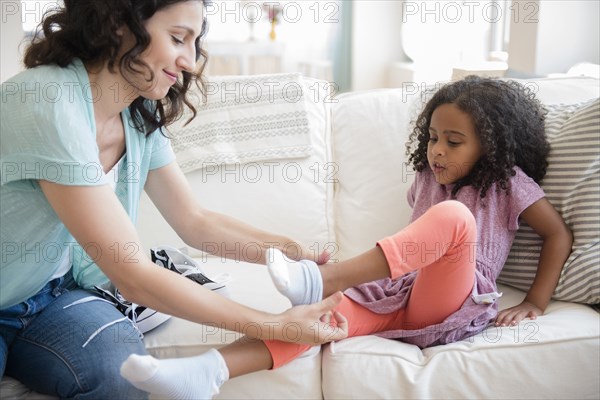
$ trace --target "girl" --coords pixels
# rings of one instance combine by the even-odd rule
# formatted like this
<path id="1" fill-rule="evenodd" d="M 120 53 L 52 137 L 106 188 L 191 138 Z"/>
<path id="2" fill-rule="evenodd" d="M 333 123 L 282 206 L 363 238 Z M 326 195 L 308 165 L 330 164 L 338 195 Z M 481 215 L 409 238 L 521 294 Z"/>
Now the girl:
<path id="1" fill-rule="evenodd" d="M 335 309 L 347 318 L 350 336 L 374 334 L 415 344 L 421 348 L 458 341 L 482 331 L 492 321 L 501 326 L 513 325 L 525 318 L 535 318 L 543 313 L 550 300 L 562 267 L 570 252 L 573 237 L 561 217 L 547 200 L 538 184 L 545 174 L 549 147 L 544 134 L 544 117 L 539 104 L 528 90 L 516 83 L 473 77 L 444 86 L 431 98 L 418 118 L 408 146 L 409 161 L 417 171 L 416 178 L 408 194 L 413 213 L 409 226 L 392 236 L 381 240 L 372 250 L 344 262 L 319 266 L 310 261 L 294 262 L 287 260 L 277 249 L 268 253 L 269 270 L 277 288 L 295 304 L 312 303 L 331 293 L 346 289 L 343 302 Z M 525 299 L 521 304 L 498 313 L 496 280 L 506 259 L 520 219 L 528 223 L 543 239 L 536 278 Z M 272 341 L 240 341 L 220 350 L 226 359 L 237 360 L 236 364 L 227 364 L 231 377 L 261 369 L 276 368 L 294 359 L 307 350 L 308 346 Z M 132 356 L 123 366 L 123 373 L 134 367 L 146 371 L 144 378 L 133 383 L 140 388 L 161 393 L 159 373 L 163 362 Z M 335 313 L 335 319 L 346 320 Z"/>
<path id="2" fill-rule="evenodd" d="M 130 322 L 112 306 L 87 289 L 111 280 L 130 301 L 200 323 L 214 323 L 235 331 L 248 323 L 263 324 L 269 328 L 255 334 L 260 339 L 285 339 L 282 327 L 294 320 L 305 334 L 299 342 L 317 344 L 346 336 L 345 327 L 333 329 L 318 320 L 341 301 L 341 293 L 319 304 L 295 308 L 275 316 L 239 305 L 163 268 L 157 268 L 142 250 L 134 226 L 141 192 L 144 188 L 166 219 L 187 244 L 203 250 L 204 243 L 224 243 L 220 248 L 240 249 L 239 243 L 280 243 L 283 249 L 292 240 L 260 231 L 234 219 L 202 209 L 195 201 L 186 180 L 178 167 L 163 128 L 180 116 L 184 106 L 191 106 L 185 96 L 192 83 L 204 84 L 200 78 L 207 57 L 199 45 L 206 31 L 204 0 L 64 0 L 64 8 L 44 18 L 42 35 L 38 34 L 25 53 L 26 70 L 2 84 L 0 158 L 2 165 L 0 196 L 2 260 L 0 266 L 0 376 L 6 372 L 36 391 L 64 398 L 135 398 L 148 396 L 120 377 L 119 367 L 130 353 L 145 354 L 143 343 Z M 215 351 L 204 354 L 206 380 L 227 378 L 224 358 Z M 215 395 L 215 388 L 199 382 L 173 393 L 174 397 Z M 171 372 L 187 371 L 186 363 L 179 363 Z M 119 178 L 111 183 L 107 177 L 110 173 Z"/>

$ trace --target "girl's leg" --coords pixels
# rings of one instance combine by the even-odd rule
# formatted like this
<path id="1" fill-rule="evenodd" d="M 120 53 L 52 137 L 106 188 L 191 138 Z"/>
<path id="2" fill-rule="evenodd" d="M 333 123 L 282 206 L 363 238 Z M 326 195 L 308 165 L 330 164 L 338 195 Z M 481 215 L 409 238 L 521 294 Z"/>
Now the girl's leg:
<path id="1" fill-rule="evenodd" d="M 218 350 L 213 349 L 196 357 L 165 359 L 159 360 L 149 356 L 143 356 L 131 355 L 123 364 L 121 368 L 121 374 L 133 384 L 143 390 L 159 396 L 174 399 L 208 399 L 219 393 L 219 389 L 228 379 L 254 372 L 272 368 L 272 360 L 271 355 L 263 342 L 259 340 L 254 340 L 243 337 L 237 341 Z"/>
<path id="2" fill-rule="evenodd" d="M 419 271 L 407 303 L 406 307 L 388 314 L 381 314 L 375 313 L 346 297 L 336 310 L 347 318 L 349 327 L 349 337 L 366 335 L 389 330 L 416 330 L 441 322 L 460 308 L 471 292 L 474 280 L 474 265 L 464 264 L 451 264 L 435 263 Z M 270 353 L 270 359 L 262 365 L 264 369 L 272 359 L 272 368 L 277 368 L 293 360 L 309 349 L 309 346 L 275 341 L 264 342 Z"/>
<path id="3" fill-rule="evenodd" d="M 458 201 L 446 201 L 433 206 L 422 216 L 399 233 L 383 240 L 379 243 L 389 263 L 392 277 L 396 277 L 408 272 L 418 270 L 406 308 L 404 319 L 405 324 L 410 324 L 416 329 L 442 322 L 445 318 L 460 308 L 464 301 L 471 293 L 475 279 L 477 228 L 475 220 L 469 209 Z"/>
<path id="4" fill-rule="evenodd" d="M 432 207 L 423 215 L 398 233 L 379 242 L 377 247 L 353 258 L 341 262 L 316 266 L 310 261 L 295 262 L 288 260 L 281 262 L 277 256 L 267 257 L 270 274 L 277 288 L 292 301 L 292 305 L 306 304 L 307 298 L 314 302 L 337 292 L 364 283 L 388 277 L 395 278 L 433 263 L 442 258 L 475 256 L 473 251 L 476 240 L 476 227 L 474 217 L 465 205 L 456 201 L 445 201 Z"/>
<path id="5" fill-rule="evenodd" d="M 313 304 L 338 291 L 342 291 L 359 283 L 368 282 L 389 276 L 390 270 L 384 254 L 380 248 L 376 247 L 352 259 L 338 263 L 327 264 L 319 266 L 311 260 L 293 261 L 284 256 L 279 250 L 271 249 L 267 251 L 267 264 L 269 273 L 277 289 L 291 301 L 292 305 Z"/>
<path id="6" fill-rule="evenodd" d="M 337 306 L 336 310 L 344 315 L 348 321 L 348 337 L 360 336 L 391 329 L 399 319 L 402 319 L 402 310 L 397 311 L 389 314 L 377 314 L 363 307 L 344 295 L 343 301 Z M 265 341 L 264 344 L 268 350 L 269 358 L 272 362 L 272 368 L 278 368 L 297 358 L 305 352 L 310 349 L 310 346 L 278 341 Z"/>
<path id="7" fill-rule="evenodd" d="M 232 378 L 254 372 L 273 368 L 273 359 L 266 345 L 262 340 L 250 339 L 242 336 L 242 338 L 224 347 L 219 349 L 219 351 L 225 360 L 229 370 L 229 377 Z"/>
<path id="8" fill-rule="evenodd" d="M 433 206 L 419 218 L 396 234 L 380 241 L 377 247 L 347 261 L 336 264 L 322 266 L 321 271 L 324 283 L 324 297 L 339 290 L 344 290 L 362 283 L 368 282 L 387 277 L 396 278 L 410 272 L 421 269 L 439 261 L 449 261 L 444 264 L 456 262 L 462 263 L 469 260 L 474 264 L 475 253 L 473 251 L 476 241 L 476 226 L 474 217 L 468 208 L 458 201 L 446 201 Z"/>
<path id="9" fill-rule="evenodd" d="M 59 294 L 61 290 L 45 293 L 45 297 L 56 297 L 40 312 L 31 316 L 24 316 L 25 320 L 30 319 L 24 328 L 14 339 L 9 349 L 6 370 L 6 374 L 15 378 L 35 391 L 64 398 L 76 397 L 82 399 L 113 398 L 146 398 L 147 394 L 135 388 L 119 375 L 119 366 L 132 353 L 145 353 L 145 349 L 137 331 L 128 320 L 123 320 L 123 315 L 112 305 L 98 300 L 75 304 L 79 300 L 91 297 L 91 293 L 79 289 Z M 28 309 L 32 311 L 43 303 L 29 301 Z M 118 320 L 122 320 L 114 324 L 110 324 Z"/>
<path id="10" fill-rule="evenodd" d="M 370 282 L 388 277 L 390 277 L 390 267 L 384 253 L 380 247 L 376 246 L 366 252 L 347 260 L 337 263 L 321 265 L 320 270 L 323 281 L 323 297 L 326 297 L 338 291 L 343 291 L 349 288 L 366 282 Z"/>
<path id="11" fill-rule="evenodd" d="M 149 355 L 141 356 L 134 354 L 130 355 L 121 366 L 121 375 L 136 387 L 161 398 L 178 399 L 208 399 L 219 393 L 219 390 L 223 383 L 229 379 L 229 372 L 223 356 L 214 348 L 198 356 L 182 358 L 166 359 L 157 359 Z"/>
<path id="12" fill-rule="evenodd" d="M 406 307 L 390 314 L 376 314 L 345 297 L 337 310 L 348 319 L 350 337 L 396 329 L 413 330 L 439 323 L 459 309 L 471 292 L 475 274 L 475 248 L 477 237 L 475 220 L 470 211 L 458 201 L 448 201 L 436 205 L 402 231 L 380 242 L 380 246 L 346 262 L 322 267 L 325 295 L 361 283 L 368 278 L 398 277 L 411 271 L 419 270 Z M 294 359 L 307 350 L 308 346 L 272 341 L 266 343 L 272 356 L 274 369 Z"/>

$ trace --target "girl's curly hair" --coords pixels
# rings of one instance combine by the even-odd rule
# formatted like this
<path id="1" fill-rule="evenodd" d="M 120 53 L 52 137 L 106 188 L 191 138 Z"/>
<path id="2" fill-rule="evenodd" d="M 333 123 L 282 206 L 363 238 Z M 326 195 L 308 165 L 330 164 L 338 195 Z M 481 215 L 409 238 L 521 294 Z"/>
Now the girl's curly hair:
<path id="1" fill-rule="evenodd" d="M 418 117 L 407 144 L 408 163 L 413 165 L 417 172 L 429 168 L 427 157 L 428 143 L 430 139 L 429 128 L 434 110 L 442 104 L 452 103 L 472 118 L 476 132 L 481 142 L 483 154 L 471 171 L 469 175 L 455 182 L 452 192 L 453 197 L 463 186 L 471 185 L 480 191 L 480 197 L 484 198 L 488 190 L 494 183 L 498 183 L 498 188 L 509 192 L 508 181 L 515 174 L 513 167 L 518 166 L 530 177 L 539 183 L 545 175 L 548 164 L 547 157 L 550 147 L 545 135 L 545 114 L 539 102 L 530 89 L 516 82 L 473 76 L 469 76 L 462 80 L 445 85 L 434 94 Z"/>
<path id="2" fill-rule="evenodd" d="M 149 77 L 148 82 L 154 80 L 154 75 L 149 66 L 138 57 L 150 46 L 151 38 L 144 25 L 146 21 L 161 9 L 182 1 L 202 1 L 205 7 L 210 0 L 64 0 L 64 7 L 56 11 L 51 11 L 46 14 L 24 56 L 24 64 L 29 69 L 40 65 L 53 64 L 65 67 L 78 57 L 82 62 L 94 65 L 108 61 L 109 70 L 114 73 L 116 64 L 120 71 Z M 201 48 L 201 41 L 207 33 L 207 24 L 205 19 L 202 26 L 202 30 L 195 44 L 197 67 L 195 73 L 183 72 L 183 80 L 175 83 L 169 90 L 165 98 L 159 101 L 150 101 L 142 97 L 136 98 L 129 107 L 135 128 L 147 135 L 168 125 L 182 116 L 184 105 L 192 111 L 192 120 L 196 114 L 196 110 L 186 96 L 192 82 L 196 84 L 202 94 L 206 94 L 206 84 L 202 76 L 208 57 L 206 51 Z M 121 36 L 116 32 L 123 26 L 127 27 L 135 38 L 136 44 L 119 59 L 117 59 L 121 45 Z"/>

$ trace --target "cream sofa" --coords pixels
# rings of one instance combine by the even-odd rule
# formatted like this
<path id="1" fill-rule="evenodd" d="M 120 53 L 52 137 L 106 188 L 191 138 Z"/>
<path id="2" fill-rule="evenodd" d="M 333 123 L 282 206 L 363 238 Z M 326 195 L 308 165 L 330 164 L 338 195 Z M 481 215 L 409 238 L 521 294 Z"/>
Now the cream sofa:
<path id="1" fill-rule="evenodd" d="M 372 247 L 376 240 L 401 229 L 407 222 L 411 212 L 404 199 L 414 173 L 403 164 L 409 124 L 423 100 L 421 85 L 407 85 L 401 89 L 384 89 L 331 96 L 327 83 L 293 76 L 227 78 L 212 88 L 211 97 L 217 105 L 202 110 L 194 125 L 174 129 L 174 135 L 190 136 L 196 128 L 200 132 L 221 127 L 219 120 L 229 118 L 247 122 L 258 114 L 258 121 L 267 121 L 271 109 L 285 115 L 290 104 L 281 104 L 281 97 L 271 101 L 254 101 L 256 92 L 268 82 L 280 82 L 269 87 L 281 88 L 290 82 L 304 91 L 302 101 L 292 102 L 309 123 L 299 124 L 310 144 L 300 141 L 270 158 L 255 148 L 248 152 L 216 143 L 212 153 L 189 153 L 181 141 L 175 141 L 179 159 L 200 202 L 205 206 L 237 217 L 259 227 L 295 238 L 317 253 L 326 248 L 333 252 L 333 260 L 341 260 Z M 600 397 L 600 315 L 589 305 L 553 300 L 544 315 L 534 321 L 526 320 L 511 328 L 489 328 L 480 334 L 460 342 L 421 350 L 415 346 L 372 336 L 351 338 L 317 348 L 278 370 L 261 372 L 230 380 L 224 385 L 218 398 L 302 399 L 339 398 L 373 399 L 422 398 L 553 398 L 596 399 Z M 274 289 L 263 266 L 208 256 L 190 249 L 191 254 L 200 259 L 209 276 L 228 271 L 233 277 L 222 294 L 249 306 L 273 312 L 283 311 L 290 303 Z M 236 333 L 173 318 L 145 336 L 146 348 L 159 358 L 194 355 L 230 342 L 241 336 Z M 599 97 L 599 81 L 591 78 L 549 78 L 528 83 L 545 104 L 571 104 Z M 138 225 L 145 246 L 168 244 L 178 247 L 185 246 L 164 221 L 148 199 L 144 197 Z M 501 283 L 500 307 L 505 308 L 520 302 L 526 293 Z M 286 143 L 270 141 L 269 136 L 257 135 L 251 146 L 263 141 L 282 149 Z M 9 390 L 18 390 L 10 380 L 3 379 L 1 395 L 5 398 Z M 223 83 L 242 82 L 223 94 Z M 20 398 L 36 398 L 22 390 Z M 188 162 L 195 157 L 203 160 L 201 164 Z"/>

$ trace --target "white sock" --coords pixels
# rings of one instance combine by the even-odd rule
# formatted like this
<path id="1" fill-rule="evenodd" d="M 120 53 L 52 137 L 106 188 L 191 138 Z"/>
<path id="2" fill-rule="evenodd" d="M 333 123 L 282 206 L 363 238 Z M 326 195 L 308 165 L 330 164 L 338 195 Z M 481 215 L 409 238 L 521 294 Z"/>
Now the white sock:
<path id="1" fill-rule="evenodd" d="M 161 397 L 172 399 L 210 399 L 219 392 L 220 386 L 229 379 L 229 371 L 223 358 L 217 350 L 212 349 L 207 352 L 195 357 L 159 360 L 149 355 L 143 356 L 135 354 L 130 355 L 121 366 L 120 372 L 122 376 L 139 389 Z"/>
<path id="2" fill-rule="evenodd" d="M 321 301 L 323 296 L 323 283 L 321 274 L 317 264 L 309 260 L 304 260 L 297 262 L 287 259 L 282 252 L 277 249 L 269 248 L 266 253 L 267 266 L 271 277 L 278 291 L 288 298 L 293 305 L 312 304 Z"/>

